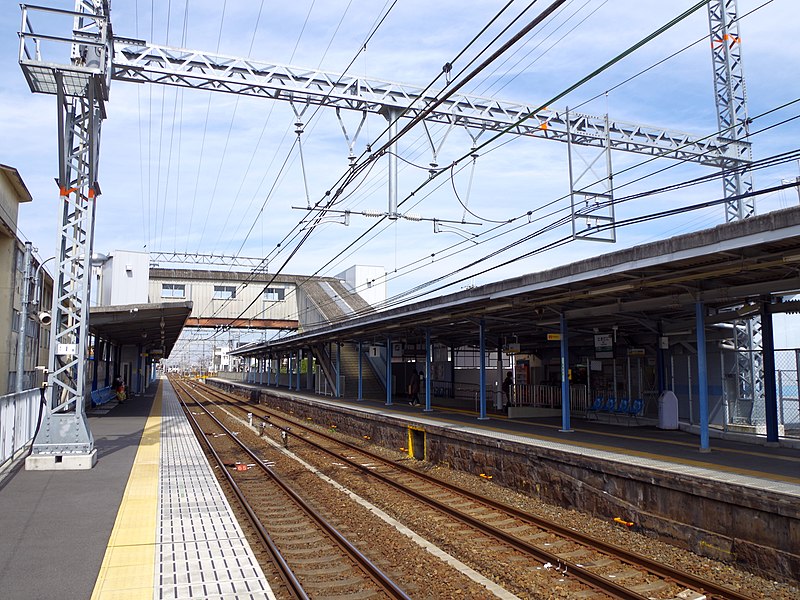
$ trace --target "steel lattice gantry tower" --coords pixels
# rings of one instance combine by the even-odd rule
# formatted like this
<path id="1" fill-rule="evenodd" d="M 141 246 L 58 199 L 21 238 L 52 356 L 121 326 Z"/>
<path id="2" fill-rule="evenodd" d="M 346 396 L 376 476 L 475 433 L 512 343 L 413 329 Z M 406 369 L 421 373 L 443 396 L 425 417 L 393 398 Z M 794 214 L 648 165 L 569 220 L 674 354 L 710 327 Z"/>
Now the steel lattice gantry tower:
<path id="1" fill-rule="evenodd" d="M 752 161 L 752 149 L 749 143 L 749 124 L 738 21 L 738 0 L 717 0 L 709 2 L 708 9 L 711 44 L 715 101 L 720 138 L 733 141 L 745 166 Z M 764 419 L 765 401 L 764 391 L 765 375 L 763 366 L 761 315 L 755 314 L 748 318 L 734 321 L 733 336 L 736 358 L 734 368 L 737 385 L 737 402 L 733 403 L 729 421 L 752 424 Z M 724 198 L 728 199 L 725 205 L 726 223 L 753 217 L 756 213 L 755 200 L 747 195 L 754 190 L 749 169 L 730 170 L 723 167 L 722 174 Z M 743 409 L 739 406 L 752 407 Z"/>
<path id="2" fill-rule="evenodd" d="M 437 93 L 418 87 L 156 45 L 112 36 L 108 0 L 75 0 L 75 11 L 23 6 L 19 62 L 33 92 L 57 95 L 59 112 L 59 185 L 63 211 L 59 230 L 57 286 L 53 302 L 53 329 L 51 334 L 48 412 L 34 445 L 34 454 L 91 454 L 93 443 L 83 411 L 88 308 L 95 198 L 100 193 L 97 178 L 100 126 L 111 79 L 146 82 L 256 96 L 308 105 L 319 105 L 464 127 L 479 136 L 485 130 L 566 142 L 570 146 L 613 149 L 719 167 L 726 174 L 726 197 L 732 198 L 729 208 L 739 219 L 753 214 L 749 207 L 733 210 L 747 178 L 741 174 L 750 160 L 743 81 L 735 27 L 736 0 L 713 0 L 708 5 L 714 43 L 715 88 L 721 135 L 699 136 L 574 112 L 539 109 L 527 105 L 455 93 L 442 102 Z M 33 32 L 28 16 L 32 10 L 72 19 L 72 37 Z M 69 60 L 50 60 L 42 53 L 47 46 L 70 46 Z"/>
<path id="3" fill-rule="evenodd" d="M 99 190 L 97 179 L 98 155 L 101 122 L 105 115 L 104 104 L 108 97 L 109 63 L 111 57 L 109 8 L 106 0 L 76 0 L 75 11 L 42 9 L 52 16 L 72 20 L 72 37 L 31 36 L 28 8 L 23 5 L 23 25 L 20 37 L 20 64 L 32 91 L 56 95 L 58 103 L 59 174 L 58 181 L 61 211 L 53 301 L 47 388 L 43 390 L 44 416 L 28 462 L 29 468 L 91 468 L 96 460 L 93 438 L 87 425 L 84 410 L 85 371 L 87 358 L 90 276 L 95 203 Z M 42 53 L 48 43 L 69 47 L 69 64 L 47 63 Z"/>
<path id="4" fill-rule="evenodd" d="M 732 148 L 737 149 L 744 164 L 749 164 L 752 159 L 752 151 L 749 141 L 749 119 L 747 111 L 746 93 L 741 54 L 741 39 L 739 35 L 737 0 L 717 0 L 709 3 L 708 7 L 712 54 L 714 89 L 718 125 L 721 139 L 728 139 L 733 143 Z M 723 167 L 723 183 L 725 198 L 732 198 L 726 205 L 726 223 L 755 216 L 755 202 L 753 198 L 740 199 L 740 196 L 753 191 L 753 183 L 749 171 L 735 170 L 731 171 Z"/>

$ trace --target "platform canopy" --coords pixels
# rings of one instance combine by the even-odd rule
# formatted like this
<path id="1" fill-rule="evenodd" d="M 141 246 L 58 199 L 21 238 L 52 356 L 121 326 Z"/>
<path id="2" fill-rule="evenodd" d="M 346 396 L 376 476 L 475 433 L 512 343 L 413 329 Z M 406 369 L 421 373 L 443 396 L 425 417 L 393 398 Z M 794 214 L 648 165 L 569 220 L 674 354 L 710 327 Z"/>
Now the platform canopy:
<path id="1" fill-rule="evenodd" d="M 668 336 L 671 343 L 694 340 L 696 302 L 702 301 L 707 309 L 706 323 L 710 326 L 709 340 L 718 332 L 720 339 L 731 334 L 722 324 L 756 314 L 767 301 L 770 312 L 799 312 L 798 301 L 787 301 L 800 291 L 800 206 L 598 256 L 589 259 L 354 318 L 278 340 L 247 346 L 232 353 L 252 357 L 329 342 L 357 341 L 383 343 L 389 335 L 394 340 L 422 340 L 427 329 L 435 341 L 455 347 L 477 344 L 480 319 L 484 321 L 488 347 L 499 347 L 518 343 L 522 352 L 555 342 L 562 314 L 569 325 L 570 340 L 591 345 L 594 333 L 624 332 L 630 344 L 650 343 L 659 336 Z"/>
<path id="2" fill-rule="evenodd" d="M 192 311 L 192 301 L 152 304 L 141 304 L 91 307 L 89 318 L 89 330 L 94 335 L 115 344 L 141 346 L 142 351 L 156 357 L 167 358 L 181 333 Z"/>

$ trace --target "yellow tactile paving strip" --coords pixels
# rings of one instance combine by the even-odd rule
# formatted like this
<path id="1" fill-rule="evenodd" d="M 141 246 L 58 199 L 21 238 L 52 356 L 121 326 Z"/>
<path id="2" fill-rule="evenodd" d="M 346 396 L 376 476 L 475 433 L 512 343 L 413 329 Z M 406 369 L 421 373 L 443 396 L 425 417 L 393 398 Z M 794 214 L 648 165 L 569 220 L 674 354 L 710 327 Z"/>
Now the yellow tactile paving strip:
<path id="1" fill-rule="evenodd" d="M 134 600 L 143 599 L 152 600 L 155 565 L 158 510 L 159 466 L 161 447 L 162 395 L 163 382 L 160 382 L 150 414 L 147 419 L 133 466 L 92 595 L 92 600 Z"/>

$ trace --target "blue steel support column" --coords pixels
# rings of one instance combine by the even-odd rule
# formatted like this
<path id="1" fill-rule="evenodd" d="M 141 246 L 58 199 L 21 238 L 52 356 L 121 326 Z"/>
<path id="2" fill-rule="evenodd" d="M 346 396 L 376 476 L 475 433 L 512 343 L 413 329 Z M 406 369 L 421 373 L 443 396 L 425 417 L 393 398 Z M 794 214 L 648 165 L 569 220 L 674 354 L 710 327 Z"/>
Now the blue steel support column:
<path id="1" fill-rule="evenodd" d="M 478 420 L 484 420 L 488 419 L 486 412 L 486 394 L 485 383 L 486 379 L 485 366 L 485 323 L 484 319 L 480 319 L 479 324 L 479 341 L 480 363 L 479 380 L 480 390 L 479 413 Z"/>
<path id="2" fill-rule="evenodd" d="M 293 382 L 292 362 L 293 354 L 290 350 L 288 357 L 287 367 L 288 385 L 288 389 L 291 390 Z"/>
<path id="3" fill-rule="evenodd" d="M 450 350 L 451 355 L 450 368 L 450 381 L 449 392 L 448 396 L 451 398 L 455 398 L 455 377 L 456 369 L 455 371 L 456 357 L 456 347 L 451 345 Z"/>
<path id="4" fill-rule="evenodd" d="M 112 360 L 111 356 L 112 354 L 112 347 L 110 342 L 105 343 L 103 348 L 104 366 L 104 387 L 109 387 L 111 382 L 110 375 Z"/>
<path id="5" fill-rule="evenodd" d="M 705 313 L 703 301 L 696 301 L 696 327 L 699 399 L 700 441 L 700 452 L 710 452 L 709 441 L 709 427 L 708 420 L 709 416 L 708 397 L 708 379 L 706 359 L 706 343 L 704 317 Z"/>
<path id="6" fill-rule="evenodd" d="M 303 355 L 302 348 L 297 350 L 297 363 L 296 384 L 296 388 L 295 386 L 296 391 L 300 391 L 301 371 L 302 359 Z"/>
<path id="7" fill-rule="evenodd" d="M 762 341 L 765 404 L 766 434 L 768 443 L 777 443 L 779 439 L 778 407 L 775 374 L 774 342 L 772 314 L 770 310 L 771 301 L 768 297 L 762 302 L 761 313 Z"/>
<path id="8" fill-rule="evenodd" d="M 310 346 L 308 353 L 307 363 L 306 380 L 306 390 L 313 390 L 314 386 L 313 384 L 314 366 L 314 355 L 313 350 Z"/>
<path id="9" fill-rule="evenodd" d="M 432 358 L 431 353 L 431 341 L 430 328 L 426 328 L 425 331 L 426 355 L 425 362 L 425 397 L 426 401 L 424 411 L 422 412 L 431 412 L 431 362 Z"/>
<path id="10" fill-rule="evenodd" d="M 336 398 L 341 398 L 342 397 L 340 381 L 341 381 L 341 344 L 337 340 L 336 345 L 337 354 L 336 359 L 336 383 L 335 387 L 336 391 Z"/>
<path id="11" fill-rule="evenodd" d="M 386 406 L 392 406 L 392 340 L 391 336 L 387 336 L 386 366 L 386 395 L 387 393 Z"/>
<path id="12" fill-rule="evenodd" d="M 666 355 L 662 347 L 662 342 L 664 338 L 661 326 L 659 324 L 658 333 L 658 343 L 656 347 L 657 377 L 658 390 L 659 394 L 667 389 L 665 363 Z"/>
<path id="13" fill-rule="evenodd" d="M 363 401 L 363 378 L 362 380 L 363 373 L 362 360 L 363 356 L 362 347 L 362 343 L 359 339 L 358 346 L 358 392 L 357 401 Z"/>
<path id="14" fill-rule="evenodd" d="M 272 364 L 272 356 L 271 351 L 268 356 L 267 369 L 267 387 L 271 386 L 270 385 L 271 376 Z"/>
<path id="15" fill-rule="evenodd" d="M 98 388 L 98 369 L 100 357 L 102 354 L 102 349 L 103 341 L 95 337 L 95 340 L 93 356 L 93 375 L 91 385 L 91 391 L 96 391 Z M 17 377 L 21 377 L 21 373 L 17 373 Z"/>
<path id="16" fill-rule="evenodd" d="M 562 427 L 560 432 L 572 432 L 570 420 L 570 395 L 569 366 L 569 356 L 568 333 L 567 322 L 564 313 L 560 314 L 560 324 L 561 340 L 560 344 L 561 354 L 562 399 Z"/>
<path id="17" fill-rule="evenodd" d="M 136 383 L 135 392 L 137 395 L 143 392 L 142 379 L 142 359 L 143 349 L 141 345 L 138 346 L 137 360 Z"/>

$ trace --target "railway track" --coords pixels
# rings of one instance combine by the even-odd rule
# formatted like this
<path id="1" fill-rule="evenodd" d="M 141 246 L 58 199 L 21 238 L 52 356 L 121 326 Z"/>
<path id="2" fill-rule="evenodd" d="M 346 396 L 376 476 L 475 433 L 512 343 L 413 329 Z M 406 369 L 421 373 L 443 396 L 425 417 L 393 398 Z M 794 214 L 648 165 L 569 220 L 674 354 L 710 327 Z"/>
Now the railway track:
<path id="1" fill-rule="evenodd" d="M 201 403 L 195 401 L 196 392 L 184 384 L 173 380 L 173 385 L 194 430 L 214 459 L 261 539 L 284 584 L 286 592 L 290 598 L 409 599 L 402 589 L 361 553 L 281 478 L 259 454 L 245 444 Z"/>
<path id="2" fill-rule="evenodd" d="M 201 386 L 209 400 L 224 403 L 262 419 L 267 419 L 281 435 L 303 441 L 305 459 L 309 453 L 327 456 L 327 463 L 342 465 L 422 504 L 428 520 L 447 518 L 461 525 L 457 535 L 464 535 L 464 527 L 476 533 L 472 543 L 485 546 L 487 537 L 538 564 L 544 565 L 563 582 L 579 583 L 575 598 L 607 597 L 635 599 L 651 598 L 668 599 L 689 591 L 685 597 L 705 597 L 711 599 L 745 600 L 750 597 L 688 573 L 671 568 L 629 551 L 588 536 L 436 479 L 343 440 L 340 436 L 327 434 L 299 420 L 248 402 L 215 389 Z M 318 458 L 316 462 L 321 465 L 325 464 L 326 458 Z M 519 556 L 508 556 L 509 561 L 519 560 Z M 293 443 L 295 451 L 301 445 Z"/>

